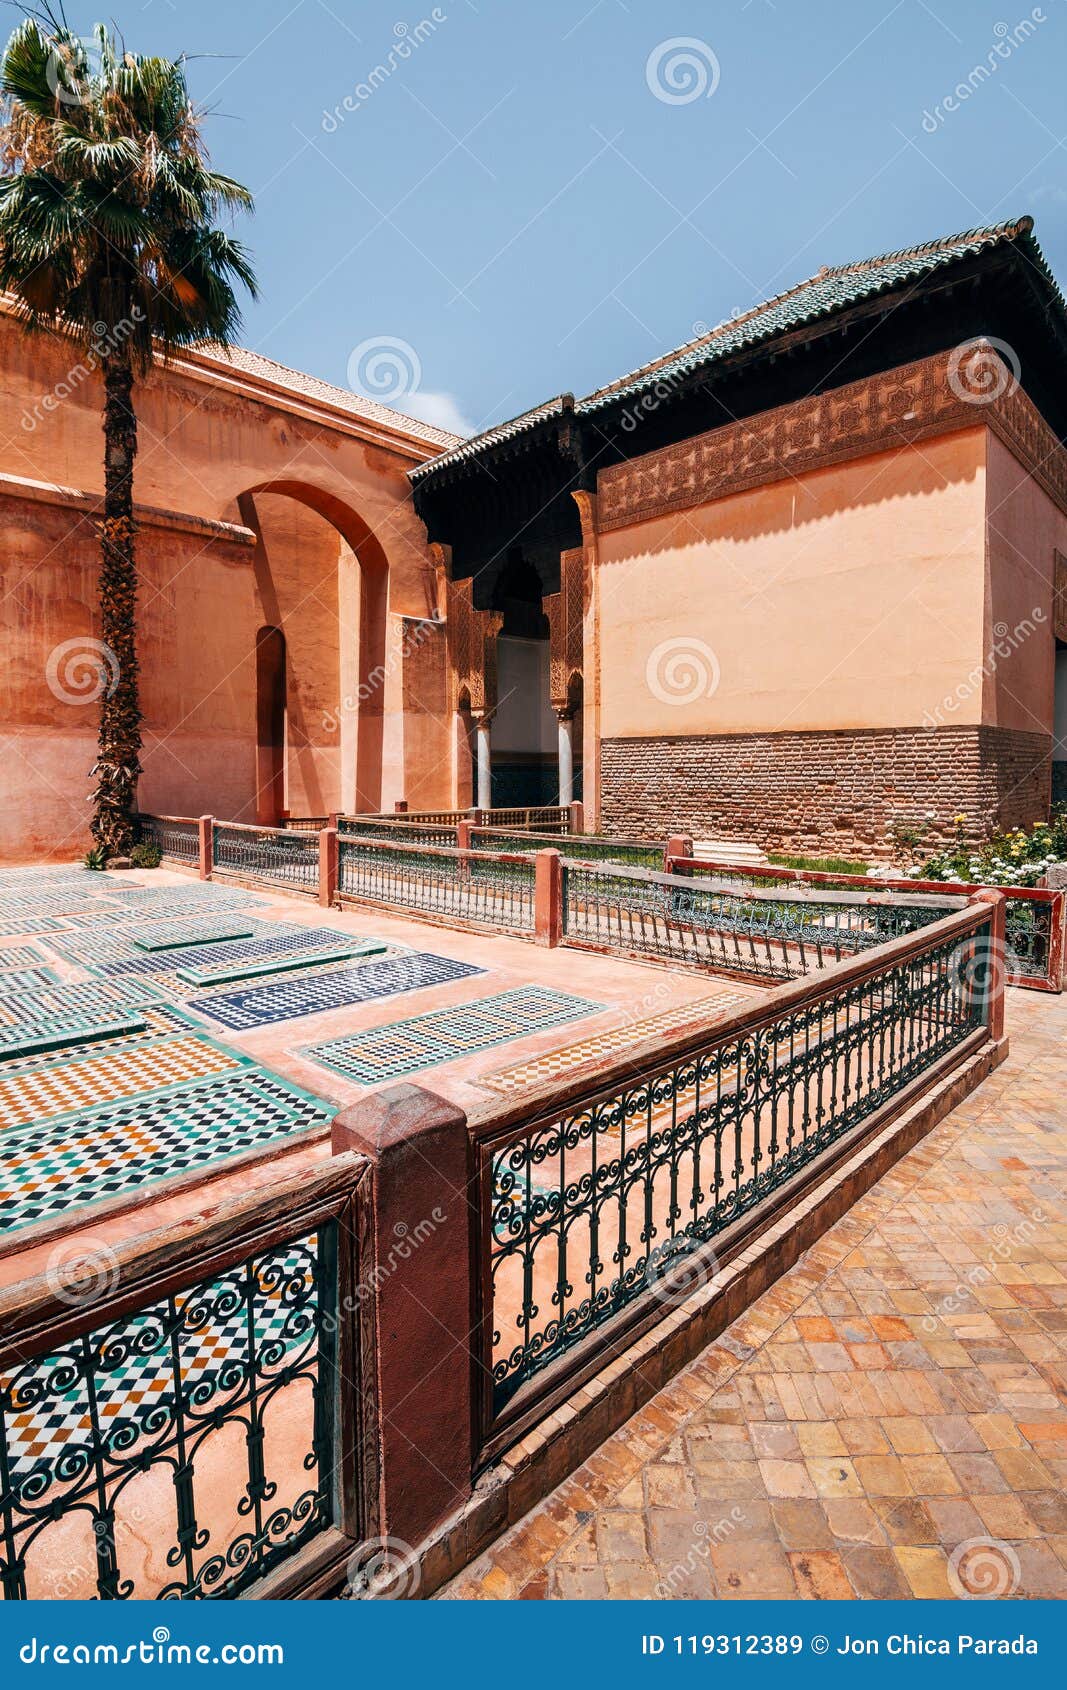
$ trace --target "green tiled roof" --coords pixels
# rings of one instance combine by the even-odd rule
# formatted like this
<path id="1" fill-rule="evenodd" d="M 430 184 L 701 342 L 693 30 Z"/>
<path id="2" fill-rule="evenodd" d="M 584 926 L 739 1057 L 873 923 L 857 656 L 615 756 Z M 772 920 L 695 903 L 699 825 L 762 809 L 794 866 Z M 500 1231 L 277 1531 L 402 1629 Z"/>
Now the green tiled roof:
<path id="1" fill-rule="evenodd" d="M 1064 314 L 1064 300 L 1032 234 L 1033 220 L 1025 216 L 990 227 L 976 229 L 890 254 L 823 270 L 786 292 L 717 327 L 677 349 L 571 404 L 577 417 L 593 415 L 661 383 L 679 381 L 748 347 L 769 341 L 825 319 L 884 292 L 895 290 L 999 245 L 1019 244 L 1046 286 L 1055 306 Z M 464 442 L 410 471 L 412 481 L 420 481 L 445 465 L 477 457 L 497 443 L 526 431 L 568 407 L 569 396 L 562 396 Z"/>

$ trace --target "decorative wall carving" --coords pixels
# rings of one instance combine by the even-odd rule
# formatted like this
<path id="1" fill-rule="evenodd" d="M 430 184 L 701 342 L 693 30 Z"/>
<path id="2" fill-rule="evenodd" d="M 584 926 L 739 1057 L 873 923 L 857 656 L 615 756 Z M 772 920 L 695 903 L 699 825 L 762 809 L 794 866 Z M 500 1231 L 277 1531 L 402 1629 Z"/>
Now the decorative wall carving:
<path id="1" fill-rule="evenodd" d="M 1054 555 L 1053 608 L 1053 631 L 1056 639 L 1067 642 L 1067 556 L 1057 551 Z"/>
<path id="2" fill-rule="evenodd" d="M 583 639 L 585 576 L 585 554 L 584 547 L 562 552 L 560 558 L 561 580 L 560 592 L 546 598 L 544 602 L 550 628 L 550 690 L 552 706 L 555 710 L 566 709 L 571 701 L 571 679 L 583 674 Z"/>
<path id="3" fill-rule="evenodd" d="M 599 530 L 608 531 L 848 459 L 912 444 L 933 435 L 984 425 L 992 429 L 1061 508 L 1067 511 L 1067 453 L 1005 364 L 984 347 L 972 355 L 995 374 L 989 386 L 967 394 L 968 373 L 956 349 L 712 431 L 601 471 L 598 480 Z"/>
<path id="4" fill-rule="evenodd" d="M 473 581 L 446 581 L 448 635 L 452 688 L 452 708 L 457 709 L 461 694 L 466 692 L 473 713 L 494 710 L 496 703 L 496 639 L 503 621 L 502 612 L 476 609 L 473 604 Z"/>

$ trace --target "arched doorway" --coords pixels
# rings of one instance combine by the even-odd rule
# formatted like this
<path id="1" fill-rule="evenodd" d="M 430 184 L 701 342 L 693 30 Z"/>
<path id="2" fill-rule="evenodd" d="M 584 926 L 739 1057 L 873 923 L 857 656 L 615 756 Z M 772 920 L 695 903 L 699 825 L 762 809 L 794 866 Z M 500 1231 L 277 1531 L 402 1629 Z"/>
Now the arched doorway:
<path id="1" fill-rule="evenodd" d="M 286 751 L 286 659 L 284 634 L 277 627 L 263 626 L 257 632 L 255 648 L 256 672 L 256 822 L 261 825 L 275 825 L 287 807 L 285 788 Z"/>
<path id="2" fill-rule="evenodd" d="M 242 493 L 237 502 L 243 523 L 257 535 L 254 565 L 257 603 L 264 627 L 281 638 L 282 663 L 271 672 L 283 689 L 283 737 L 263 739 L 259 643 L 257 638 L 257 821 L 267 808 L 304 816 L 380 809 L 382 798 L 388 592 L 388 565 L 382 547 L 360 515 L 340 499 L 311 484 L 286 478 L 265 482 Z M 262 656 L 265 665 L 273 661 L 269 648 Z M 278 700 L 271 707 L 276 722 Z"/>

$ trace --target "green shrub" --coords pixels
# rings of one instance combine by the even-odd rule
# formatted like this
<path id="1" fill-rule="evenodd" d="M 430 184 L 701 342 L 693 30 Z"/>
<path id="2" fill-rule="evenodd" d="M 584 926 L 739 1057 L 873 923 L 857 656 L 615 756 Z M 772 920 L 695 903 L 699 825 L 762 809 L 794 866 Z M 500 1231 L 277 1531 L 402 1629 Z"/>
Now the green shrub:
<path id="1" fill-rule="evenodd" d="M 102 847 L 92 847 L 83 858 L 83 867 L 91 871 L 104 871 L 107 866 L 107 853 Z"/>
<path id="2" fill-rule="evenodd" d="M 775 854 L 769 854 L 768 860 L 772 865 L 835 875 L 852 875 L 867 876 L 868 868 L 866 862 L 836 856 L 822 857 L 811 857 Z"/>
<path id="3" fill-rule="evenodd" d="M 158 847 L 149 843 L 142 843 L 133 847 L 130 854 L 131 865 L 136 868 L 152 869 L 160 866 L 162 859 L 162 855 Z"/>

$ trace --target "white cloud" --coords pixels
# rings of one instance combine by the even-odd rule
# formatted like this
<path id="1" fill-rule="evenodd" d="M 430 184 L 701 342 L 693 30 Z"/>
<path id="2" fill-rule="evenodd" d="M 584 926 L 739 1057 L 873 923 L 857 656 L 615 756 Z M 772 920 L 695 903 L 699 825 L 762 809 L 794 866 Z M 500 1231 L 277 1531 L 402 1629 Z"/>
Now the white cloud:
<path id="1" fill-rule="evenodd" d="M 476 432 L 475 426 L 462 412 L 454 396 L 448 393 L 438 392 L 415 391 L 406 394 L 396 402 L 396 408 L 408 415 L 457 435 L 468 437 Z"/>

